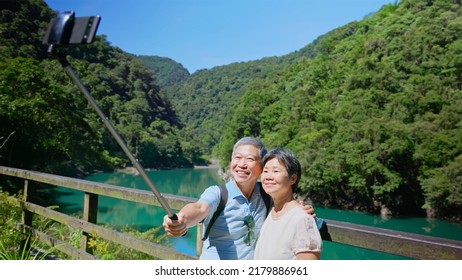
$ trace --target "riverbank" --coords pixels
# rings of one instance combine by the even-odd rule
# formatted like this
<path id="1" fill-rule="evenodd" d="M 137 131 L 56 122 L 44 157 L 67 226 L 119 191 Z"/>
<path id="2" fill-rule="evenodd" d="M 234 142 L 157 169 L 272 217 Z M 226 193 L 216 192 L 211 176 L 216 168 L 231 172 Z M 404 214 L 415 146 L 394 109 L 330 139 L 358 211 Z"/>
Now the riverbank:
<path id="1" fill-rule="evenodd" d="M 220 168 L 220 161 L 217 159 L 211 159 L 209 164 L 207 165 L 194 165 L 193 167 L 194 169 L 198 169 L 215 168 Z"/>
<path id="2" fill-rule="evenodd" d="M 217 159 L 212 159 L 208 165 L 195 165 L 194 164 L 193 169 L 205 169 L 220 168 L 220 161 Z M 114 171 L 133 175 L 139 175 L 139 174 L 138 170 L 134 167 L 132 166 L 128 166 L 130 167 L 121 168 Z M 145 169 L 145 171 L 158 171 L 155 169 Z"/>

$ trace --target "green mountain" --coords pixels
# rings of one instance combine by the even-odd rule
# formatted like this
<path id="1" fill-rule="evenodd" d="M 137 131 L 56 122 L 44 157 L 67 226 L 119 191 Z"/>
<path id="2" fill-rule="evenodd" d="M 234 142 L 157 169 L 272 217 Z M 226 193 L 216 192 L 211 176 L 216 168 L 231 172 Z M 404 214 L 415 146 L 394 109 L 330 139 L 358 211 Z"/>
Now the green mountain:
<path id="1" fill-rule="evenodd" d="M 270 147 L 283 145 L 293 150 L 301 160 L 303 168 L 301 194 L 327 206 L 397 214 L 429 213 L 460 221 L 462 217 L 462 62 L 462 14 L 461 1 L 434 1 L 408 0 L 392 5 L 386 5 L 378 12 L 358 22 L 353 22 L 326 34 L 307 47 L 312 56 L 283 68 L 247 85 L 243 94 L 228 113 L 215 152 L 223 158 L 227 157 L 234 141 L 243 135 L 256 135 Z"/>
<path id="2" fill-rule="evenodd" d="M 190 74 L 186 68 L 185 68 L 179 63 L 169 58 L 156 56 L 134 55 L 137 58 L 148 68 L 154 71 L 155 80 L 157 85 L 162 89 L 168 88 L 185 80 Z"/>
<path id="3" fill-rule="evenodd" d="M 284 146 L 293 150 L 301 160 L 304 168 L 300 195 L 327 206 L 396 214 L 425 214 L 448 218 L 458 221 L 462 221 L 462 100 L 462 59 L 462 17 L 461 1 L 447 0 L 404 0 L 383 7 L 377 12 L 366 16 L 363 20 L 350 23 L 321 36 L 305 47 L 289 55 L 221 66 L 196 72 L 181 82 L 164 89 L 192 141 L 201 152 L 219 157 L 223 165 L 228 162 L 233 143 L 242 136 L 251 135 L 261 138 L 269 147 Z"/>
<path id="4" fill-rule="evenodd" d="M 58 61 L 47 54 L 46 47 L 42 43 L 48 24 L 55 15 L 43 1 L 15 0 L 2 1 L 2 10 L 0 15 L 1 45 L 0 70 L 0 165 L 45 171 L 61 174 L 83 174 L 97 170 L 110 170 L 131 164 L 126 156 L 107 130 L 96 113 L 90 106 L 78 88 L 65 73 Z M 170 103 L 155 83 L 153 72 L 144 66 L 138 59 L 107 43 L 105 36 L 98 36 L 93 44 L 63 47 L 58 50 L 66 55 L 82 82 L 89 90 L 105 113 L 125 140 L 135 157 L 147 168 L 167 168 L 183 166 L 192 166 L 193 162 L 182 150 L 179 134 L 182 127 Z"/>
<path id="5" fill-rule="evenodd" d="M 204 158 L 219 157 L 223 166 L 228 162 L 233 143 L 242 136 L 252 135 L 261 138 L 268 147 L 283 146 L 295 151 L 302 164 L 303 172 L 299 195 L 317 204 L 394 215 L 427 215 L 462 222 L 462 105 L 462 9 L 460 0 L 403 0 L 383 7 L 379 11 L 327 33 L 298 51 L 282 56 L 231 64 L 189 74 L 180 64 L 168 58 L 132 55 L 109 45 L 104 36 L 99 36 L 94 44 L 63 49 L 79 75 L 140 160 L 146 167 L 163 168 L 204 164 Z M 126 159 L 93 112 L 55 60 L 49 59 L 41 42 L 45 28 L 54 13 L 41 1 L 18 1 L 6 0 L 0 15 L 0 123 L 0 164 L 59 173 L 108 169 L 128 164 Z"/>

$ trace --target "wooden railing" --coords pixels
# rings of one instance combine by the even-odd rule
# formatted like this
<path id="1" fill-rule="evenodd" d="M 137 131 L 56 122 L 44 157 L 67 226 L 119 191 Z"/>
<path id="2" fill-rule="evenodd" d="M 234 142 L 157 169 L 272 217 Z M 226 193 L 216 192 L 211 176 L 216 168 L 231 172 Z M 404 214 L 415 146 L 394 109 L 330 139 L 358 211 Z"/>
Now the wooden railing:
<path id="1" fill-rule="evenodd" d="M 129 235 L 97 225 L 98 197 L 99 195 L 150 205 L 161 206 L 152 192 L 100 183 L 21 169 L 0 166 L 0 174 L 19 178 L 24 180 L 24 198 L 22 202 L 23 216 L 22 226 L 35 234 L 40 240 L 75 259 L 96 259 L 88 245 L 89 235 L 96 233 L 98 237 L 118 243 L 127 247 L 147 254 L 159 259 L 173 260 L 182 259 L 197 259 L 201 249 L 201 235 L 202 227 L 197 226 L 197 256 L 192 256 L 179 252 L 174 249 L 133 237 Z M 417 259 L 462 259 L 462 241 L 426 236 L 404 232 L 384 229 L 331 220 L 327 220 L 333 241 L 339 243 Z M 30 202 L 27 197 L 29 186 L 29 180 L 55 186 L 59 186 L 84 192 L 83 218 L 79 219 Z M 32 222 L 33 214 L 42 216 L 70 226 L 83 232 L 82 242 L 80 248 L 76 248 L 51 236 L 32 228 Z M 185 204 L 196 201 L 194 198 L 163 194 L 170 206 L 174 209 L 181 209 Z"/>

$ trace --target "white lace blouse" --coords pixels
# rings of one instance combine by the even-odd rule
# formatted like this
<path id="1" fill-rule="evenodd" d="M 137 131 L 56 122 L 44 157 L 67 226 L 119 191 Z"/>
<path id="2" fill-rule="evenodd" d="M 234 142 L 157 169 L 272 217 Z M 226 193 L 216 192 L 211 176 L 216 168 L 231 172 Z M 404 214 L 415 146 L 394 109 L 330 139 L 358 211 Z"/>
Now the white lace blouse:
<path id="1" fill-rule="evenodd" d="M 303 252 L 322 252 L 322 240 L 313 217 L 305 212 L 301 207 L 294 207 L 277 218 L 273 218 L 270 212 L 264 223 L 257 242 L 254 259 L 259 260 L 287 260 L 296 259 L 296 254 Z"/>

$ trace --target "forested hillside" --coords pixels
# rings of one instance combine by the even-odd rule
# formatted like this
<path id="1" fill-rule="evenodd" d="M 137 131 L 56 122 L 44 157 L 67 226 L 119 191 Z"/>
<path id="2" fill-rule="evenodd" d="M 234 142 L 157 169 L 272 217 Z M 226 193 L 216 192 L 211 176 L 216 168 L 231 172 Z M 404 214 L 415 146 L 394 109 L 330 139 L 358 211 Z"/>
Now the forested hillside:
<path id="1" fill-rule="evenodd" d="M 162 89 L 166 89 L 172 86 L 180 83 L 186 79 L 190 75 L 187 69 L 185 68 L 179 63 L 169 58 L 156 56 L 138 55 L 134 56 L 141 61 L 145 66 L 154 71 L 155 81 L 158 86 Z"/>
<path id="2" fill-rule="evenodd" d="M 217 144 L 222 134 L 223 128 L 223 124 L 230 109 L 240 97 L 244 94 L 247 84 L 257 79 L 264 78 L 275 68 L 282 69 L 282 64 L 278 64 L 278 60 L 271 58 L 266 58 L 261 60 L 242 63 L 235 63 L 225 66 L 216 67 L 210 70 L 201 70 L 193 74 L 187 79 L 181 83 L 165 89 L 167 95 L 172 101 L 181 121 L 186 125 L 197 148 L 204 154 L 211 154 L 213 146 Z"/>
<path id="3" fill-rule="evenodd" d="M 387 6 L 359 21 L 350 23 L 321 36 L 300 50 L 283 56 L 230 64 L 189 74 L 179 63 L 167 58 L 132 55 L 108 44 L 104 35 L 99 36 L 94 44 L 66 49 L 73 66 L 144 166 L 158 168 L 188 166 L 201 162 L 204 157 L 219 157 L 223 166 L 228 162 L 233 143 L 241 137 L 251 135 L 261 138 L 268 147 L 283 146 L 292 149 L 298 156 L 303 166 L 300 196 L 310 199 L 317 204 L 379 213 L 427 215 L 462 222 L 462 202 L 462 8 L 460 0 L 403 0 Z M 86 172 L 125 165 L 127 161 L 96 115 L 56 61 L 48 58 L 41 42 L 46 26 L 53 15 L 42 1 L 7 0 L 1 11 L 0 28 L 0 164 L 60 173 Z"/>
<path id="4" fill-rule="evenodd" d="M 107 131 L 100 119 L 57 61 L 48 55 L 42 41 L 47 26 L 54 14 L 42 0 L 8 0 L 2 2 L 0 25 L 1 37 L 0 82 L 0 164 L 8 166 L 72 175 L 131 165 L 124 153 Z M 73 46 L 60 49 L 68 58 L 79 77 L 98 102 L 100 106 L 124 138 L 134 154 L 146 168 L 163 168 L 183 166 L 192 166 L 193 162 L 183 152 L 178 134 L 181 126 L 170 104 L 154 81 L 153 72 L 144 66 L 139 60 L 106 42 L 106 37 L 102 35 L 97 37 L 93 44 Z"/>
<path id="5" fill-rule="evenodd" d="M 245 134 L 259 136 L 269 147 L 284 146 L 293 150 L 299 157 L 303 166 L 301 189 L 303 195 L 328 206 L 398 214 L 414 214 L 427 210 L 429 214 L 461 221 L 462 205 L 462 16 L 461 1 L 447 0 L 432 1 L 416 0 L 405 0 L 396 5 L 387 5 L 375 14 L 359 22 L 353 22 L 329 33 L 315 41 L 309 48 L 315 51 L 315 57 L 291 65 L 247 86 L 244 94 L 229 113 L 216 151 L 222 159 L 227 157 L 234 141 Z"/>
<path id="6" fill-rule="evenodd" d="M 395 214 L 428 214 L 460 221 L 462 211 L 462 91 L 462 18 L 461 1 L 451 0 L 428 1 L 424 0 L 405 0 L 384 7 L 379 11 L 366 16 L 363 20 L 345 25 L 322 36 L 298 51 L 284 56 L 232 64 L 194 73 L 182 82 L 166 89 L 182 122 L 202 151 L 219 157 L 224 166 L 228 161 L 232 145 L 239 137 L 253 135 L 264 140 L 268 147 L 284 146 L 294 150 L 304 164 L 301 195 L 327 206 Z"/>

